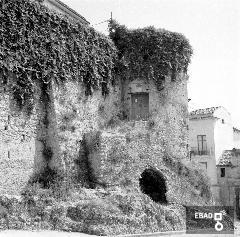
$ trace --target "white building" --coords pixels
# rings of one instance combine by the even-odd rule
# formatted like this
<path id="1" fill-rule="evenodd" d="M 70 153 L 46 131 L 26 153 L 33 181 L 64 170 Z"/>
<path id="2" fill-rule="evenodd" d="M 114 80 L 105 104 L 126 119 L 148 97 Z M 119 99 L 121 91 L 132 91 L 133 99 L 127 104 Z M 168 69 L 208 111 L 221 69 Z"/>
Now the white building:
<path id="1" fill-rule="evenodd" d="M 191 160 L 196 162 L 200 164 L 206 171 L 211 183 L 214 196 L 218 199 L 220 198 L 219 193 L 220 188 L 219 183 L 218 173 L 217 166 L 220 162 L 222 155 L 227 150 L 231 150 L 234 148 L 240 148 L 240 130 L 233 127 L 230 113 L 224 108 L 220 106 L 218 107 L 213 107 L 204 109 L 200 109 L 190 112 L 189 121 L 189 134 L 190 156 Z"/>
<path id="2" fill-rule="evenodd" d="M 38 0 L 40 3 L 52 10 L 63 15 L 65 15 L 74 20 L 82 23 L 83 24 L 89 24 L 89 22 L 82 16 L 77 12 L 61 1 L 59 0 Z"/>

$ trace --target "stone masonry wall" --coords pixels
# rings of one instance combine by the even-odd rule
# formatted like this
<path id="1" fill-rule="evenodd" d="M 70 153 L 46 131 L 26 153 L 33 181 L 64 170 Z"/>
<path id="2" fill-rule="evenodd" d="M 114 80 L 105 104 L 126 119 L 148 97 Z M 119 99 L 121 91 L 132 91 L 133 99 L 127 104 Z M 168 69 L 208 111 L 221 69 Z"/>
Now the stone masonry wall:
<path id="1" fill-rule="evenodd" d="M 112 87 L 108 96 L 104 98 L 101 93 L 101 91 L 94 92 L 92 96 L 85 97 L 84 87 L 79 83 L 72 82 L 68 82 L 63 86 L 53 86 L 53 97 L 56 120 L 56 132 L 58 135 L 59 156 L 62 157 L 65 163 L 67 173 L 71 176 L 77 175 L 78 171 L 78 168 L 75 164 L 79 157 L 79 153 L 81 148 L 81 142 L 85 133 L 92 131 L 96 131 L 105 127 L 110 120 L 119 113 L 120 107 L 120 92 L 118 87 Z"/>
<path id="2" fill-rule="evenodd" d="M 192 178 L 187 176 L 189 171 L 182 163 L 181 173 L 178 171 L 173 172 L 174 164 L 170 162 L 171 158 L 174 162 L 178 162 L 175 157 L 168 157 L 166 154 L 157 129 L 149 128 L 148 123 L 140 122 L 132 122 L 111 130 L 98 133 L 98 140 L 91 132 L 86 138 L 87 146 L 89 149 L 88 162 L 89 160 L 91 174 L 95 185 L 106 186 L 119 186 L 124 188 L 131 187 L 140 189 L 140 185 L 139 180 L 142 174 L 146 169 L 151 168 L 158 170 L 164 175 L 166 181 L 167 193 L 166 193 L 168 202 L 175 202 L 189 205 L 192 201 L 196 204 L 203 204 L 200 196 L 199 195 L 201 191 L 195 189 L 190 180 Z M 197 183 L 201 183 L 198 181 L 199 177 L 194 177 Z M 169 168 L 166 164 L 166 159 L 170 164 Z M 199 203 L 195 202 L 198 198 Z"/>
<path id="3" fill-rule="evenodd" d="M 33 110 L 32 114 L 28 116 L 22 112 L 18 111 L 10 95 L 5 88 L 1 87 L 0 96 L 0 171 L 0 192 L 3 193 L 7 192 L 13 194 L 19 193 L 21 189 L 25 186 L 34 169 L 34 160 L 37 157 L 41 159 L 41 144 L 37 142 L 38 135 L 38 128 L 41 123 L 43 112 L 37 103 Z M 37 102 L 39 99 L 39 94 L 37 91 L 35 95 Z"/>
<path id="4" fill-rule="evenodd" d="M 0 94 L 0 160 L 1 164 L 0 169 L 10 170 L 6 167 L 11 167 L 11 172 L 7 174 L 1 175 L 0 187 L 2 187 L 2 192 L 14 192 L 19 193 L 21 189 L 25 186 L 31 175 L 42 173 L 47 165 L 47 162 L 43 154 L 46 148 L 51 149 L 52 155 L 49 166 L 63 174 L 66 172 L 72 175 L 77 175 L 78 171 L 74 161 L 78 159 L 81 141 L 84 134 L 90 131 L 97 130 L 105 126 L 111 118 L 118 115 L 120 107 L 119 92 L 119 87 L 111 88 L 109 96 L 105 98 L 102 96 L 101 91 L 94 92 L 92 96 L 86 97 L 83 86 L 80 84 L 70 82 L 58 87 L 53 84 L 52 93 L 50 93 L 50 101 L 45 104 L 42 100 L 42 95 L 40 90 L 36 92 L 35 99 L 35 106 L 32 113 L 29 117 L 16 109 L 10 96 L 3 88 Z M 14 182 L 12 187 L 3 184 Z"/>
<path id="5" fill-rule="evenodd" d="M 36 94 L 36 104 L 30 117 L 26 117 L 23 113 L 17 111 L 10 102 L 11 100 L 6 92 L 2 91 L 1 96 L 1 138 L 0 145 L 2 149 L 0 153 L 1 160 L 7 163 L 14 160 L 28 160 L 30 165 L 28 166 L 29 170 L 25 172 L 26 176 L 20 186 L 24 186 L 24 182 L 28 180 L 31 168 L 34 173 L 41 173 L 47 165 L 47 163 L 43 155 L 44 149 L 49 146 L 53 154 L 52 158 L 50 162 L 50 167 L 61 171 L 72 177 L 73 176 L 79 175 L 79 166 L 76 165 L 81 149 L 81 144 L 84 135 L 90 132 L 103 131 L 108 128 L 111 121 L 121 116 L 121 110 L 123 105 L 121 99 L 121 89 L 118 85 L 110 88 L 109 96 L 103 97 L 100 90 L 94 92 L 92 96 L 85 96 L 84 88 L 81 83 L 71 82 L 67 82 L 63 85 L 52 85 L 52 91 L 50 94 L 50 101 L 46 104 L 41 101 L 42 94 L 40 90 Z M 145 147 L 144 155 L 140 155 L 129 148 L 130 154 L 133 158 L 128 162 L 123 159 L 121 165 L 127 166 L 123 169 L 129 170 L 129 177 L 133 174 L 130 168 L 141 164 L 145 167 L 154 161 L 151 156 L 163 158 L 164 154 L 182 159 L 186 157 L 187 153 L 187 124 L 186 120 L 187 116 L 187 98 L 186 75 L 182 74 L 173 82 L 167 77 L 164 89 L 159 92 L 151 82 L 146 86 L 144 90 L 149 90 L 150 100 L 150 115 L 149 122 L 145 123 L 149 129 L 155 130 L 150 133 L 139 133 L 139 143 L 141 138 L 146 139 L 141 144 L 141 148 Z M 89 159 L 98 181 L 104 183 L 112 171 L 115 178 L 109 182 L 114 183 L 114 179 L 118 179 L 120 171 L 124 167 L 119 168 L 119 172 L 113 170 L 106 172 L 105 167 L 112 169 L 110 161 L 116 147 L 119 159 L 129 155 L 125 154 L 125 143 L 128 144 L 128 134 L 117 136 L 114 130 L 115 136 L 104 132 L 102 138 L 102 150 L 97 154 L 93 154 Z M 130 98 L 126 86 L 123 87 L 125 112 L 129 113 L 131 97 Z M 134 126 L 141 127 L 141 123 L 135 122 Z M 142 160 L 138 157 L 149 157 L 148 160 Z M 128 178 L 124 178 L 121 182 L 128 182 Z M 24 173 L 19 171 L 19 175 L 24 175 Z M 114 143 L 119 142 L 119 147 Z"/>
<path id="6" fill-rule="evenodd" d="M 90 172 L 92 172 L 91 177 L 91 181 L 97 185 L 99 184 L 104 186 L 107 185 L 119 185 L 124 179 L 123 174 L 123 170 L 128 164 L 127 154 L 126 147 L 126 138 L 124 134 L 107 132 L 102 132 L 93 134 L 91 133 L 86 134 L 85 139 L 86 139 L 87 147 L 89 151 L 88 158 Z"/>
<path id="7" fill-rule="evenodd" d="M 171 81 L 171 77 L 167 77 L 162 90 L 158 91 L 153 81 L 147 82 L 143 80 L 137 80 L 130 82 L 128 81 L 124 82 L 123 89 L 123 100 L 125 112 L 128 118 L 131 118 L 131 94 L 138 92 L 145 92 L 149 93 L 149 112 L 150 116 L 149 120 L 154 122 L 158 127 L 162 137 L 162 141 L 165 145 L 165 149 L 168 149 L 168 153 L 174 156 L 182 157 L 182 159 L 187 157 L 188 147 L 187 149 L 188 139 L 188 105 L 187 82 L 188 77 L 185 73 L 180 73 L 177 77 L 175 81 Z"/>

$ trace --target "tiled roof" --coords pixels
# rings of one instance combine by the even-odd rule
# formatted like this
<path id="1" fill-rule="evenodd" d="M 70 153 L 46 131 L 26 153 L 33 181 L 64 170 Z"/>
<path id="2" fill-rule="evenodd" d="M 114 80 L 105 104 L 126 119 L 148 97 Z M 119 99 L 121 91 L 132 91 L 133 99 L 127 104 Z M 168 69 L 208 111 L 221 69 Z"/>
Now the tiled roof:
<path id="1" fill-rule="evenodd" d="M 240 156 L 240 149 L 236 149 L 234 148 L 231 150 L 225 150 L 222 154 L 218 164 L 218 166 L 233 166 L 233 163 L 232 165 L 231 160 L 233 157 Z"/>
<path id="2" fill-rule="evenodd" d="M 220 108 L 220 106 L 216 106 L 218 107 L 213 107 L 202 109 L 195 110 L 190 112 L 190 115 L 212 115 L 214 113 L 216 109 Z"/>
<path id="3" fill-rule="evenodd" d="M 218 166 L 233 166 L 231 162 L 231 158 L 233 157 L 233 154 L 231 150 L 225 150 L 222 154 L 218 164 Z"/>
<path id="4" fill-rule="evenodd" d="M 240 129 L 239 129 L 235 127 L 233 127 L 233 131 L 236 132 L 240 133 Z"/>

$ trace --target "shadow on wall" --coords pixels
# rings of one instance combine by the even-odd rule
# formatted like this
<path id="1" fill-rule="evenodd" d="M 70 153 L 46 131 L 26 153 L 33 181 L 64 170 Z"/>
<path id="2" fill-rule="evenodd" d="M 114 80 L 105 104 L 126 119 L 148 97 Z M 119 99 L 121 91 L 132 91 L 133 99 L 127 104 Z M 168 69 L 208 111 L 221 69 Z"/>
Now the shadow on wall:
<path id="1" fill-rule="evenodd" d="M 153 201 L 163 204 L 167 204 L 166 194 L 167 190 L 165 178 L 161 172 L 153 168 L 147 168 L 149 169 L 145 169 L 141 175 L 141 177 L 139 180 L 140 188 L 142 192 L 150 197 Z"/>

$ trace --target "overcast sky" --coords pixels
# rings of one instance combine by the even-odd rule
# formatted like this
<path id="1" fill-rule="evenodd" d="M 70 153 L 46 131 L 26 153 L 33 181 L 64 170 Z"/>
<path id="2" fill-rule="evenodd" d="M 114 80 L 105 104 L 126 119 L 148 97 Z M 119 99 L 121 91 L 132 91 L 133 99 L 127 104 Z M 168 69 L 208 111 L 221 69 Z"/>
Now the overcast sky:
<path id="1" fill-rule="evenodd" d="M 231 113 L 234 126 L 240 127 L 240 77 L 239 73 L 240 69 L 240 0 L 61 0 L 83 16 L 99 31 L 107 33 L 107 23 L 94 25 L 110 18 L 110 13 L 113 12 L 113 18 L 117 20 L 120 24 L 124 24 L 130 28 L 139 28 L 152 25 L 158 28 L 164 28 L 168 30 L 183 33 L 189 40 L 193 48 L 194 53 L 189 70 L 189 83 L 188 88 L 189 98 L 191 98 L 190 109 L 195 109 L 222 105 Z"/>

